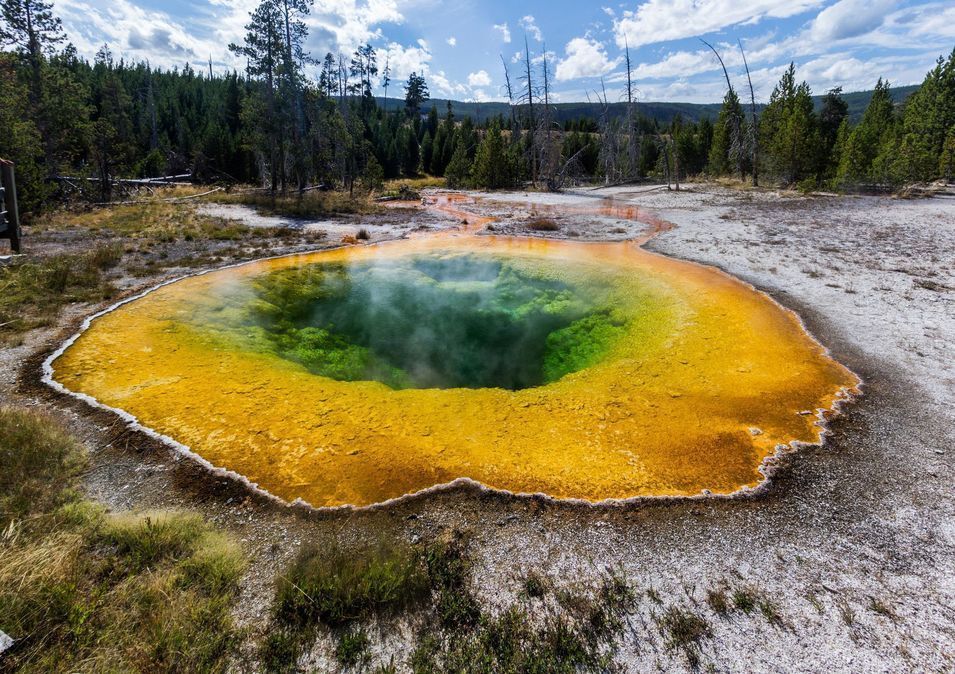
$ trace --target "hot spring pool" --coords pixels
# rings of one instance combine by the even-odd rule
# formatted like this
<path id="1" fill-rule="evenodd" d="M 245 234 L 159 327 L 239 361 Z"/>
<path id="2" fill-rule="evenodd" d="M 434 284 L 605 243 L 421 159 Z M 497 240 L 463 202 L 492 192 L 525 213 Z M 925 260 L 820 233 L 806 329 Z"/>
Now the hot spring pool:
<path id="1" fill-rule="evenodd" d="M 859 382 L 805 332 L 797 318 L 762 294 L 716 270 L 647 253 L 630 243 L 601 244 L 472 236 L 431 236 L 372 246 L 352 247 L 254 262 L 187 278 L 158 288 L 99 317 L 53 363 L 53 376 L 62 386 L 134 416 L 143 425 L 180 443 L 213 465 L 235 472 L 287 502 L 300 498 L 314 506 L 369 505 L 465 478 L 496 489 L 594 501 L 642 496 L 732 492 L 761 482 L 760 465 L 781 443 L 819 441 L 817 410 L 828 410 Z"/>

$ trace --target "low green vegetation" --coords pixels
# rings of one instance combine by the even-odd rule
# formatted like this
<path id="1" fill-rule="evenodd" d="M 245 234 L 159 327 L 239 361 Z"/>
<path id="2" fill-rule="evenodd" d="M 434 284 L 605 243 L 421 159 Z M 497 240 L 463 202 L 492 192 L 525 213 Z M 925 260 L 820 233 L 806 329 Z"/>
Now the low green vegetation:
<path id="1" fill-rule="evenodd" d="M 63 253 L 52 255 L 20 258 L 0 266 L 0 340 L 33 328 L 53 324 L 64 306 L 74 302 L 97 302 L 113 297 L 115 290 L 105 272 L 118 264 L 122 256 L 122 249 L 114 245 L 104 245 L 83 253 Z"/>
<path id="2" fill-rule="evenodd" d="M 373 201 L 368 193 L 352 195 L 342 192 L 314 190 L 300 194 L 274 195 L 266 191 L 241 191 L 218 193 L 210 198 L 219 203 L 249 205 L 261 214 L 306 219 L 312 219 L 344 214 L 369 214 L 379 212 L 383 209 Z"/>
<path id="3" fill-rule="evenodd" d="M 237 241 L 257 233 L 252 229 L 234 220 L 202 215 L 196 210 L 193 204 L 169 203 L 157 199 L 143 203 L 119 205 L 78 211 L 64 210 L 53 212 L 38 220 L 31 231 L 37 234 L 58 230 L 78 228 L 92 232 L 155 243 L 169 243 L 177 241 L 211 240 L 216 241 Z"/>
<path id="4" fill-rule="evenodd" d="M 346 625 L 363 618 L 397 612 L 421 602 L 430 592 L 425 566 L 420 559 L 409 550 L 396 547 L 384 547 L 355 554 L 355 551 L 333 548 L 328 551 L 309 546 L 301 552 L 289 568 L 279 578 L 275 602 L 275 616 L 282 624 L 304 626 L 320 622 L 336 627 Z"/>
<path id="5" fill-rule="evenodd" d="M 489 612 L 480 605 L 472 590 L 472 565 L 465 552 L 466 538 L 453 534 L 437 542 L 416 547 L 393 543 L 372 549 L 305 549 L 280 579 L 268 639 L 262 651 L 262 663 L 271 671 L 294 671 L 298 658 L 310 647 L 323 628 L 337 632 L 335 654 L 341 664 L 348 666 L 367 661 L 373 656 L 364 626 L 373 620 L 380 621 L 398 615 L 413 616 L 416 627 L 415 647 L 406 662 L 415 674 L 446 672 L 601 672 L 609 670 L 625 616 L 635 608 L 636 595 L 620 575 L 607 574 L 594 594 L 579 594 L 566 589 L 553 591 L 553 602 L 544 599 L 551 594 L 551 581 L 532 573 L 523 581 L 528 595 L 520 602 L 500 612 Z M 395 671 L 393 661 L 376 671 Z"/>
<path id="6" fill-rule="evenodd" d="M 765 592 L 758 588 L 750 585 L 742 585 L 735 588 L 724 582 L 717 587 L 709 589 L 706 594 L 706 602 L 714 613 L 721 618 L 725 618 L 735 611 L 748 615 L 753 614 L 757 611 L 770 625 L 783 628 L 785 624 L 776 604 Z"/>
<path id="7" fill-rule="evenodd" d="M 5 671 L 30 672 L 68 671 L 73 672 L 132 671 L 146 672 L 223 671 L 241 636 L 230 617 L 245 559 L 232 541 L 213 531 L 195 515 L 168 513 L 111 515 L 77 495 L 75 481 L 85 462 L 81 446 L 52 420 L 32 412 L 0 408 L 0 455 L 4 468 L 0 475 L 0 629 L 17 641 L 3 659 Z"/>
<path id="8" fill-rule="evenodd" d="M 369 639 L 363 628 L 359 627 L 354 629 L 345 631 L 340 634 L 336 650 L 336 658 L 340 664 L 346 667 L 353 667 L 363 662 L 367 656 L 369 645 Z"/>
<path id="9" fill-rule="evenodd" d="M 672 606 L 658 619 L 658 624 L 669 648 L 682 651 L 691 667 L 695 669 L 700 665 L 700 642 L 711 635 L 710 627 L 706 619 L 686 607 Z"/>

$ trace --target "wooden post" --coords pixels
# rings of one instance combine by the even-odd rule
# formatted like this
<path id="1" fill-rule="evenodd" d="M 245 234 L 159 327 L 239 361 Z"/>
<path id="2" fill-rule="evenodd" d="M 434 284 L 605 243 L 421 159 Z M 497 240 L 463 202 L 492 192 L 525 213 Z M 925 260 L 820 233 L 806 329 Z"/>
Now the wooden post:
<path id="1" fill-rule="evenodd" d="M 17 202 L 14 164 L 9 161 L 0 159 L 0 185 L 2 185 L 4 201 L 3 207 L 5 211 L 6 227 L 2 234 L 4 238 L 10 238 L 12 252 L 20 253 L 20 225 Z"/>

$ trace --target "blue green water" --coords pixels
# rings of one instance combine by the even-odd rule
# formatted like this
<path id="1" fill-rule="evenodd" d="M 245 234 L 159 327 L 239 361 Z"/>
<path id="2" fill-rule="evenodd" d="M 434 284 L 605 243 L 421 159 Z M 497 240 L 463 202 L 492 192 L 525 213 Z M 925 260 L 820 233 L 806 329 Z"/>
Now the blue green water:
<path id="1" fill-rule="evenodd" d="M 625 321 L 612 307 L 607 289 L 596 283 L 570 282 L 550 270 L 506 257 L 461 253 L 416 255 L 376 262 L 323 263 L 273 272 L 253 280 L 254 296 L 245 319 L 263 332 L 258 344 L 281 357 L 299 363 L 315 374 L 345 381 L 375 380 L 394 388 L 473 388 L 496 387 L 514 390 L 546 384 L 599 361 L 623 332 Z"/>

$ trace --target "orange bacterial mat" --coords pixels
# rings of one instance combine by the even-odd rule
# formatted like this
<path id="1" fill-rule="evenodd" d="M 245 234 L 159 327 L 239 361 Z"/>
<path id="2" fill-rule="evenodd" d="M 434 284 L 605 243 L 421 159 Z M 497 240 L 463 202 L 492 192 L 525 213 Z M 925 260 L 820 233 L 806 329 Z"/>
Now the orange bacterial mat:
<path id="1" fill-rule="evenodd" d="M 857 389 L 859 380 L 807 334 L 797 317 L 761 293 L 718 270 L 646 252 L 632 242 L 594 243 L 457 234 L 428 235 L 379 245 L 350 247 L 259 261 L 197 275 L 160 287 L 99 317 L 53 362 L 53 379 L 67 389 L 134 416 L 140 424 L 181 443 L 213 465 L 236 473 L 286 501 L 300 499 L 316 507 L 375 504 L 465 477 L 495 489 L 595 502 L 644 496 L 695 495 L 705 491 L 728 494 L 761 482 L 760 464 L 781 445 L 821 440 L 820 414 Z M 573 287 L 597 283 L 622 320 L 620 333 L 595 362 L 547 383 L 516 390 L 501 388 L 393 388 L 377 381 L 344 381 L 314 373 L 298 362 L 255 348 L 217 330 L 249 303 L 257 280 L 283 270 L 324 264 L 365 265 L 412 256 L 450 256 L 463 254 L 504 260 Z"/>

